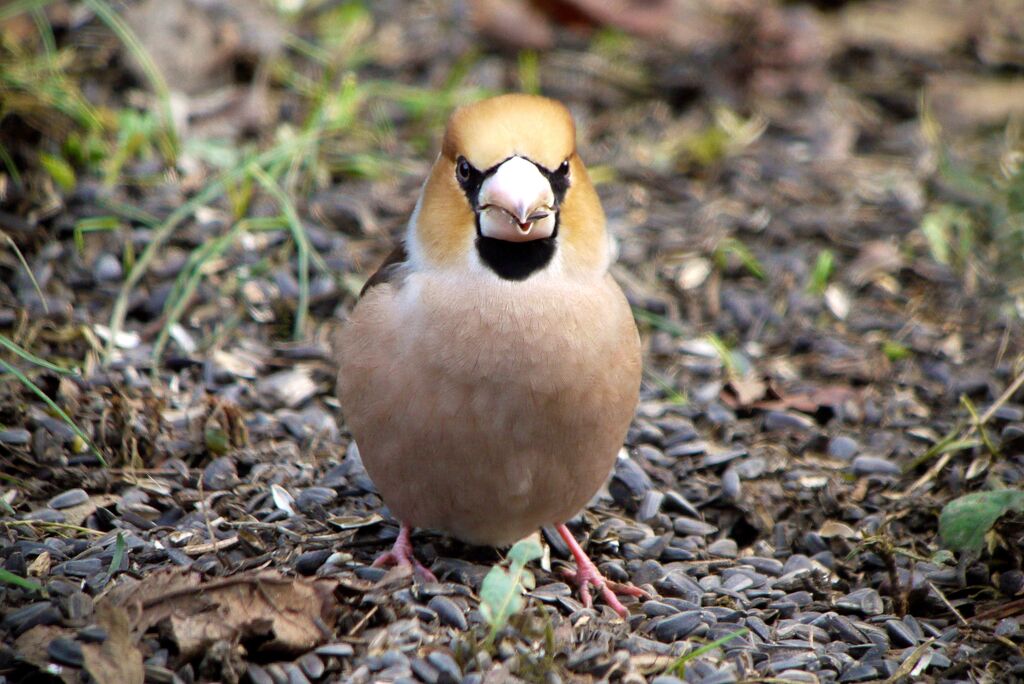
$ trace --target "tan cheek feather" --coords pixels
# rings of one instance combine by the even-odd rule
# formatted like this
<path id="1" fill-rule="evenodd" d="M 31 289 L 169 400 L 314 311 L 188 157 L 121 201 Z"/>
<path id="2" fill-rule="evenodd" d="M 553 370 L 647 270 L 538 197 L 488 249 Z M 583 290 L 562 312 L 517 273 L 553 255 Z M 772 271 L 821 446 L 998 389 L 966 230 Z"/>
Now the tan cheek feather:
<path id="1" fill-rule="evenodd" d="M 454 180 L 454 164 L 442 156 L 435 164 L 427 181 L 418 216 L 417 235 L 424 258 L 429 264 L 439 267 L 447 267 L 464 262 L 476 236 L 474 215 L 462 191 Z"/>
<path id="2" fill-rule="evenodd" d="M 573 273 L 590 273 L 597 269 L 601 269 L 605 265 L 608 251 L 605 232 L 605 217 L 599 198 L 579 157 L 574 152 L 570 164 L 570 186 L 560 211 L 559 242 L 564 252 L 563 261 L 568 272 Z"/>

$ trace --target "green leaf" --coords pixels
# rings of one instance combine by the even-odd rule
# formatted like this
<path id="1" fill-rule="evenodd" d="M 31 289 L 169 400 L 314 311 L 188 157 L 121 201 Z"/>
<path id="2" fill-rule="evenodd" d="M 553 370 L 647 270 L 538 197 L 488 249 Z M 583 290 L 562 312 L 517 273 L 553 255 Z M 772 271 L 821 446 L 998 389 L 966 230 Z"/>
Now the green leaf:
<path id="1" fill-rule="evenodd" d="M 882 350 L 889 361 L 896 362 L 906 358 L 911 355 L 911 350 L 906 346 L 894 341 L 884 341 Z"/>
<path id="2" fill-rule="evenodd" d="M 69 192 L 74 189 L 76 182 L 76 176 L 74 170 L 68 162 L 61 157 L 44 152 L 40 152 L 39 160 L 44 169 L 59 186 L 64 190 Z"/>
<path id="3" fill-rule="evenodd" d="M 542 556 L 542 548 L 535 539 L 525 539 L 516 543 L 508 553 L 510 568 L 506 570 L 499 566 L 493 567 L 485 577 L 481 585 L 480 596 L 480 613 L 491 627 L 488 643 L 492 642 L 500 629 L 505 626 L 511 617 L 524 608 L 523 591 L 534 586 L 534 576 L 525 568 L 526 564 Z"/>
<path id="4" fill-rule="evenodd" d="M 958 498 L 946 504 L 940 515 L 939 530 L 943 545 L 947 548 L 956 551 L 979 551 L 984 547 L 985 537 L 999 518 L 1011 511 L 1024 511 L 1024 491 L 1004 489 L 969 494 Z"/>
<path id="5" fill-rule="evenodd" d="M 480 611 L 487 623 L 492 626 L 492 630 L 496 631 L 506 624 L 509 618 L 520 610 L 522 606 L 522 599 L 519 588 L 510 573 L 499 566 L 494 566 L 482 582 L 480 594 L 481 600 Z"/>
<path id="6" fill-rule="evenodd" d="M 37 592 L 42 592 L 42 586 L 35 582 L 22 577 L 4 569 L 0 569 L 0 582 L 9 584 L 20 587 L 27 590 Z"/>
<path id="7" fill-rule="evenodd" d="M 534 538 L 527 538 L 516 543 L 510 550 L 508 554 L 508 558 L 513 564 L 517 564 L 521 567 L 534 560 L 539 559 L 542 555 L 543 551 L 540 544 Z"/>
<path id="8" fill-rule="evenodd" d="M 811 276 L 808 286 L 808 290 L 813 294 L 820 295 L 825 291 L 834 268 L 834 256 L 831 250 L 823 249 L 818 254 Z"/>

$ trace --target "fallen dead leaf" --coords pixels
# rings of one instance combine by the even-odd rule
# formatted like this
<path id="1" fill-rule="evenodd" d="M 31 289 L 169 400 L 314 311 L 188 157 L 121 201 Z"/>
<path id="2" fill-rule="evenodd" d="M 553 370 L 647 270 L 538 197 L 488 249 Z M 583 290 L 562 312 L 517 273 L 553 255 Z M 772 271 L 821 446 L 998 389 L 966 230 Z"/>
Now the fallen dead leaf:
<path id="1" fill-rule="evenodd" d="M 102 644 L 88 643 L 82 645 L 84 660 L 84 668 L 97 684 L 142 684 L 144 680 L 144 671 L 142 654 L 135 639 L 132 635 L 128 615 L 125 609 L 102 603 L 96 605 L 96 623 L 106 630 L 108 637 Z"/>
<path id="2" fill-rule="evenodd" d="M 859 399 L 859 392 L 854 387 L 843 385 L 828 385 L 801 392 L 787 393 L 779 393 L 779 399 L 760 401 L 753 404 L 754 408 L 769 410 L 784 409 L 791 409 L 809 414 L 814 414 L 821 409 L 840 406 L 851 400 Z"/>
<path id="3" fill-rule="evenodd" d="M 330 580 L 313 580 L 286 577 L 274 571 L 266 571 L 205 581 L 197 574 L 175 569 L 150 574 L 145 581 L 115 588 L 109 597 L 112 602 L 127 609 L 133 617 L 132 629 L 137 639 L 157 624 L 166 623 L 183 659 L 191 659 L 218 641 L 257 641 L 259 650 L 284 653 L 303 653 L 322 643 L 327 637 L 323 629 L 332 627 L 337 616 L 333 591 L 337 583 Z"/>
<path id="4" fill-rule="evenodd" d="M 773 392 L 768 382 L 764 378 L 753 376 L 746 376 L 741 378 L 734 378 L 724 385 L 720 394 L 722 401 L 731 408 L 748 408 L 756 402 L 766 399 L 777 399 L 778 395 Z"/>

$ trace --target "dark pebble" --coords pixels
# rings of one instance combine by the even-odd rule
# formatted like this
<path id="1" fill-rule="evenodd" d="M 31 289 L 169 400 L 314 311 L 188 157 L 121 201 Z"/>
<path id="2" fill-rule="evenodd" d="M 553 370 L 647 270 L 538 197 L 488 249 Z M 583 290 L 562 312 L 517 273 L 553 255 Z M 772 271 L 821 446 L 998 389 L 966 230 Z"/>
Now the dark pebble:
<path id="1" fill-rule="evenodd" d="M 902 471 L 899 465 L 883 458 L 873 456 L 861 455 L 853 459 L 852 468 L 854 475 L 860 476 L 869 475 L 900 475 Z"/>
<path id="2" fill-rule="evenodd" d="M 839 682 L 843 683 L 862 682 L 873 680 L 878 678 L 878 672 L 873 666 L 857 663 L 846 669 L 840 676 Z"/>
<path id="3" fill-rule="evenodd" d="M 80 577 L 84 578 L 89 577 L 103 570 L 103 564 L 101 560 L 97 558 L 87 558 L 67 561 L 56 566 L 52 569 L 51 574 L 56 575 L 63 575 L 71 577 Z"/>
<path id="4" fill-rule="evenodd" d="M 904 623 L 898 620 L 888 620 L 885 624 L 886 631 L 895 647 L 908 647 L 917 645 L 917 639 L 910 631 Z"/>
<path id="5" fill-rule="evenodd" d="M 425 659 L 417 658 L 410 662 L 411 669 L 418 679 L 426 684 L 439 684 L 441 681 L 441 675 L 439 671 Z"/>
<path id="6" fill-rule="evenodd" d="M 350 658 L 354 653 L 354 648 L 348 643 L 339 642 L 337 643 L 327 644 L 316 648 L 314 652 L 318 655 L 327 657 Z"/>
<path id="7" fill-rule="evenodd" d="M 299 510 L 305 512 L 310 510 L 317 506 L 321 506 L 331 503 L 337 496 L 336 492 L 333 488 L 318 486 L 304 488 L 296 498 L 296 505 Z"/>
<path id="8" fill-rule="evenodd" d="M 1014 597 L 1024 593 L 1024 572 L 1017 570 L 1009 570 L 1000 574 L 998 584 L 1000 591 L 1008 596 Z"/>
<path id="9" fill-rule="evenodd" d="M 60 523 L 64 522 L 65 518 L 64 514 L 51 508 L 41 508 L 24 515 L 21 519 L 25 520 L 52 523 Z"/>
<path id="10" fill-rule="evenodd" d="M 305 552 L 299 555 L 296 561 L 296 570 L 301 574 L 308 576 L 315 574 L 318 569 L 323 565 L 333 552 L 329 549 L 319 549 Z"/>
<path id="11" fill-rule="evenodd" d="M 836 607 L 844 611 L 858 614 L 866 616 L 874 616 L 881 615 L 884 610 L 884 605 L 880 595 L 874 588 L 863 588 L 854 591 L 839 599 L 835 603 Z"/>
<path id="12" fill-rule="evenodd" d="M 814 420 L 805 415 L 787 411 L 777 411 L 773 410 L 765 413 L 763 427 L 764 431 L 768 432 L 785 431 L 809 431 L 815 428 L 816 424 Z"/>
<path id="13" fill-rule="evenodd" d="M 84 489 L 69 489 L 49 500 L 46 505 L 59 511 L 61 508 L 70 508 L 89 501 L 89 496 Z"/>
<path id="14" fill-rule="evenodd" d="M 267 673 L 267 671 L 257 665 L 253 665 L 251 661 L 246 670 L 246 674 L 252 684 L 275 684 L 272 677 Z"/>
<path id="15" fill-rule="evenodd" d="M 616 463 L 613 477 L 608 484 L 608 490 L 617 504 L 631 511 L 635 510 L 644 496 L 651 488 L 651 481 L 649 477 L 635 460 L 628 458 L 619 458 Z"/>
<path id="16" fill-rule="evenodd" d="M 707 453 L 707 445 L 701 441 L 690 441 L 673 445 L 665 450 L 665 456 L 675 459 L 701 455 Z"/>
<path id="17" fill-rule="evenodd" d="M 74 640 L 64 637 L 59 637 L 52 640 L 47 647 L 47 653 L 49 657 L 58 663 L 75 667 L 81 667 L 84 661 L 84 658 L 81 644 Z"/>
<path id="18" fill-rule="evenodd" d="M 219 457 L 210 462 L 204 470 L 202 475 L 203 485 L 206 490 L 217 491 L 229 489 L 235 486 L 239 481 L 235 464 L 233 460 L 229 457 Z"/>
<path id="19" fill-rule="evenodd" d="M 441 651 L 434 651 L 427 656 L 427 661 L 436 669 L 439 674 L 438 682 L 441 684 L 456 684 L 462 679 L 462 672 L 455 660 L 448 654 Z"/>
<path id="20" fill-rule="evenodd" d="M 700 611 L 688 611 L 660 619 L 654 623 L 653 632 L 656 638 L 660 641 L 668 643 L 678 641 L 693 633 L 702 623 Z"/>
<path id="21" fill-rule="evenodd" d="M 462 610 L 455 602 L 443 595 L 436 595 L 430 599 L 427 606 L 435 611 L 441 623 L 460 630 L 465 630 L 469 627 L 466 618 Z"/>
<path id="22" fill-rule="evenodd" d="M 106 641 L 108 637 L 107 631 L 102 627 L 95 625 L 89 625 L 79 630 L 77 636 L 80 641 L 87 643 L 102 643 Z"/>
<path id="23" fill-rule="evenodd" d="M 689 535 L 706 536 L 717 532 L 718 528 L 710 524 L 697 519 L 679 516 L 675 519 L 673 525 L 674 530 L 677 534 L 684 535 Z"/>
<path id="24" fill-rule="evenodd" d="M 326 669 L 323 660 L 314 653 L 306 653 L 295 662 L 309 678 L 318 679 L 322 677 Z"/>
<path id="25" fill-rule="evenodd" d="M 748 456 L 748 452 L 745 448 L 740 448 L 709 453 L 705 455 L 702 462 L 704 467 L 715 467 L 729 463 L 734 460 Z"/>
<path id="26" fill-rule="evenodd" d="M 42 601 L 27 605 L 7 613 L 0 624 L 7 630 L 12 630 L 17 636 L 37 625 L 52 625 L 58 623 L 62 617 L 60 612 L 50 601 Z"/>
<path id="27" fill-rule="evenodd" d="M 848 461 L 854 458 L 860 450 L 859 442 L 848 436 L 840 435 L 832 438 L 829 442 L 827 448 L 827 454 L 832 458 L 845 461 Z"/>
<path id="28" fill-rule="evenodd" d="M 21 428 L 11 428 L 9 429 L 0 430 L 0 442 L 12 446 L 23 446 L 29 444 L 32 435 L 27 429 Z"/>

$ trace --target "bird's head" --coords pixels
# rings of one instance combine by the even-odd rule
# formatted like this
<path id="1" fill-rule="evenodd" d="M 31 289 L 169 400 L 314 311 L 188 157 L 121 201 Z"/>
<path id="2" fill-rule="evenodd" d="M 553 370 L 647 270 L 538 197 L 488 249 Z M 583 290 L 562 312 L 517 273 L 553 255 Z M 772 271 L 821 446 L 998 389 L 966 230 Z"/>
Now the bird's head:
<path id="1" fill-rule="evenodd" d="M 537 96 L 514 94 L 491 98 L 456 110 L 448 123 L 440 153 L 423 190 L 409 229 L 408 243 L 412 254 L 426 268 L 480 267 L 505 280 L 518 281 L 548 269 L 558 268 L 569 274 L 601 273 L 607 268 L 608 254 L 603 211 L 575 147 L 575 125 L 567 109 L 556 101 Z"/>

